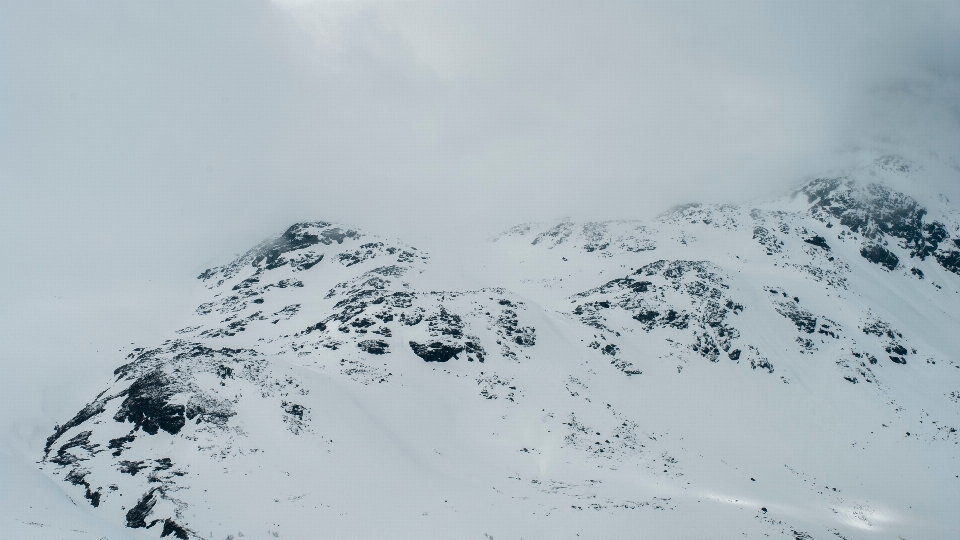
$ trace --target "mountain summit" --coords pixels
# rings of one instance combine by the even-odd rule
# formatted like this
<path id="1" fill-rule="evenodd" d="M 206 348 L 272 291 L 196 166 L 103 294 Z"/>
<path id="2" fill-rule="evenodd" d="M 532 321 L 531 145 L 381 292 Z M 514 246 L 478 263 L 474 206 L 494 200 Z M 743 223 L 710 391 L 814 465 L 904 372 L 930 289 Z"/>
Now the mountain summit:
<path id="1" fill-rule="evenodd" d="M 205 271 L 198 277 L 207 297 L 169 341 L 133 350 L 100 394 L 51 432 L 39 465 L 77 501 L 105 519 L 154 536 L 182 538 L 781 538 L 950 538 L 960 534 L 954 511 L 960 503 L 960 356 L 960 211 L 947 200 L 916 189 L 922 165 L 886 155 L 867 168 L 813 180 L 783 196 L 746 205 L 686 204 L 649 221 L 521 224 L 490 240 L 491 266 L 505 277 L 501 287 L 436 291 L 431 255 L 408 245 L 328 222 L 298 223 L 225 265 Z"/>

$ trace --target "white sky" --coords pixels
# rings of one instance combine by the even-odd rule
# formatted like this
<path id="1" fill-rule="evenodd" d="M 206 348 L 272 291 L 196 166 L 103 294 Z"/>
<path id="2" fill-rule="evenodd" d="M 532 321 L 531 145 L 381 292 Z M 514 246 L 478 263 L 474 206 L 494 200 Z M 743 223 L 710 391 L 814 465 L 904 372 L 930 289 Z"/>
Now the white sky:
<path id="1" fill-rule="evenodd" d="M 121 360 L 120 345 L 147 345 L 166 338 L 190 305 L 195 274 L 299 220 L 336 220 L 429 247 L 461 245 L 524 221 L 570 216 L 582 219 L 645 218 L 681 201 L 734 202 L 781 191 L 805 177 L 845 163 L 857 147 L 911 148 L 957 162 L 960 150 L 960 5 L 955 2 L 452 2 L 60 2 L 0 0 L 0 237 L 2 244 L 0 359 L 4 373 L 0 403 L 8 414 L 50 419 L 78 406 Z"/>

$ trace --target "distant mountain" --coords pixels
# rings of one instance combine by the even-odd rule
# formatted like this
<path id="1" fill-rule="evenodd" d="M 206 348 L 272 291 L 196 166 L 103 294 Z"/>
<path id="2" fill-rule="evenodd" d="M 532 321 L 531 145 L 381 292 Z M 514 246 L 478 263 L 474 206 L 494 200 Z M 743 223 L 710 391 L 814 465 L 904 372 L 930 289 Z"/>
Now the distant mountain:
<path id="1" fill-rule="evenodd" d="M 199 275 L 207 297 L 176 336 L 130 354 L 103 392 L 49 435 L 40 466 L 80 504 L 90 504 L 108 520 L 162 537 L 215 539 L 252 538 L 954 538 L 960 536 L 955 510 L 960 506 L 960 212 L 955 204 L 917 188 L 924 165 L 886 155 L 868 167 L 813 180 L 784 196 L 740 206 L 692 204 L 672 209 L 652 221 L 522 224 L 490 240 L 490 265 L 507 278 L 502 287 L 463 291 L 436 290 L 432 257 L 414 247 L 327 222 L 298 223 L 228 264 Z"/>

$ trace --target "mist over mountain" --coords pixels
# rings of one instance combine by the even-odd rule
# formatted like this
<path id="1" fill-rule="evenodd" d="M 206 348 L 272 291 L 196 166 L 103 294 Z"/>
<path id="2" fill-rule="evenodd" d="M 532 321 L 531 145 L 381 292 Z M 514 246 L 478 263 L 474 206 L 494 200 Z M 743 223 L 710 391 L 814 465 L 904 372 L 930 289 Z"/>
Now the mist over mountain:
<path id="1" fill-rule="evenodd" d="M 199 273 L 200 302 L 179 328 L 162 341 L 132 346 L 101 390 L 51 429 L 38 456 L 40 469 L 95 520 L 155 537 L 421 537 L 633 537 L 638 529 L 661 538 L 771 536 L 794 538 L 952 537 L 958 529 L 950 511 L 957 502 L 960 363 L 957 359 L 960 285 L 960 209 L 918 181 L 934 165 L 885 154 L 866 166 L 811 180 L 783 195 L 742 205 L 696 203 L 678 206 L 650 220 L 518 224 L 472 249 L 485 255 L 454 265 L 433 263 L 439 255 L 347 225 L 321 221 L 297 223 L 225 264 Z M 49 519 L 11 522 L 23 534 L 67 534 Z M 453 290 L 442 285 L 479 280 L 482 274 L 505 285 Z M 476 263 L 472 278 L 449 275 Z"/>
<path id="2" fill-rule="evenodd" d="M 657 3 L 397 2 L 302 0 L 137 3 L 0 0 L 0 306 L 0 528 L 23 538 L 273 537 L 466 536 L 521 537 L 673 536 L 956 537 L 954 460 L 956 329 L 960 10 L 954 2 Z"/>

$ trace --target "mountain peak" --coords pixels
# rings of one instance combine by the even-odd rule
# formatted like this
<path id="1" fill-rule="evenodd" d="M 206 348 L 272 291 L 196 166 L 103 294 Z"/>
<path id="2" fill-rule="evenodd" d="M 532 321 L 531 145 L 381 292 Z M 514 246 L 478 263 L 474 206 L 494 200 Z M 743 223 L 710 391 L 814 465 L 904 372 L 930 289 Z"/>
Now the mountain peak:
<path id="1" fill-rule="evenodd" d="M 100 394 L 49 435 L 40 466 L 79 501 L 117 523 L 161 536 L 216 538 L 267 531 L 309 537 L 318 518 L 348 536 L 377 537 L 437 526 L 453 537 L 477 536 L 486 523 L 513 515 L 511 532 L 533 538 L 550 529 L 613 538 L 642 526 L 662 537 L 689 538 L 689 523 L 707 514 L 732 535 L 782 533 L 804 538 L 857 533 L 949 536 L 951 523 L 921 519 L 926 508 L 946 516 L 960 500 L 924 486 L 950 481 L 960 422 L 958 343 L 960 276 L 960 239 L 953 209 L 941 202 L 935 207 L 863 172 L 814 179 L 783 198 L 741 205 L 681 205 L 650 221 L 555 222 L 518 225 L 493 239 L 485 265 L 502 284 L 468 291 L 438 288 L 439 267 L 421 250 L 329 222 L 297 223 L 233 261 L 200 274 L 205 298 L 171 340 L 132 351 Z M 893 157 L 877 165 L 887 174 L 912 174 L 919 169 Z M 906 517 L 897 522 L 880 519 L 892 512 Z M 483 524 L 462 516 L 484 515 Z"/>

